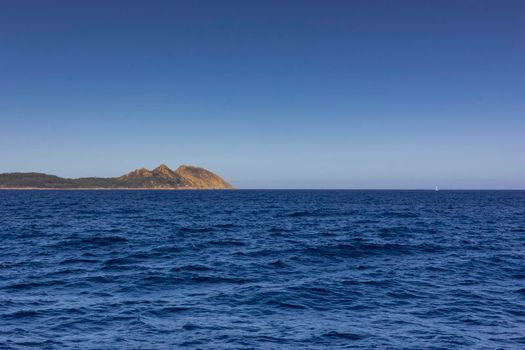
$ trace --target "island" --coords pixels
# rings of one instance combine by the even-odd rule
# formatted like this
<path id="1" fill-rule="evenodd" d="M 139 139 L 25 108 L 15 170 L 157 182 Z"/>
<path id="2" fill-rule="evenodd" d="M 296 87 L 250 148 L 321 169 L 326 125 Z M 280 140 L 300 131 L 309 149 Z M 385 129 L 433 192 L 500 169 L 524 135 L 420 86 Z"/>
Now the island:
<path id="1" fill-rule="evenodd" d="M 119 177 L 103 178 L 99 177 L 71 178 L 64 178 L 53 175 L 33 172 L 25 173 L 18 172 L 0 174 L 0 189 L 133 189 L 156 190 L 224 189 L 234 189 L 231 185 L 219 176 L 203 168 L 189 165 L 181 165 L 174 171 L 164 164 L 162 164 L 153 170 L 149 170 L 145 168 L 140 168 Z"/>

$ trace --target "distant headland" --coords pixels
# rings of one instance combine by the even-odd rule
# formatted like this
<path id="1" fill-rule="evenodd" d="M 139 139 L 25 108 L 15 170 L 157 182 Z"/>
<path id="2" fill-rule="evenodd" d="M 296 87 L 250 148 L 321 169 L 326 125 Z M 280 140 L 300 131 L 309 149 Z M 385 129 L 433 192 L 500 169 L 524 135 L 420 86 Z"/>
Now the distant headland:
<path id="1" fill-rule="evenodd" d="M 58 177 L 58 176 L 32 172 L 28 173 L 8 173 L 0 174 L 0 189 L 171 189 L 175 190 L 192 189 L 234 189 L 231 185 L 219 176 L 203 168 L 186 165 L 181 165 L 174 171 L 164 164 L 163 164 L 152 170 L 141 168 L 119 177 L 104 178 L 96 177 L 77 178 L 75 179 Z"/>

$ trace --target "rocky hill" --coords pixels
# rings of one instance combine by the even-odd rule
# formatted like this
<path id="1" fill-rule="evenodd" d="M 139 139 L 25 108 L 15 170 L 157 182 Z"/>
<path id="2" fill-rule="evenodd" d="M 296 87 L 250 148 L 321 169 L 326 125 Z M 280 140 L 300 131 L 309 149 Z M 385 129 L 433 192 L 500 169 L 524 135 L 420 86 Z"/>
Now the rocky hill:
<path id="1" fill-rule="evenodd" d="M 0 188 L 22 189 L 23 188 L 46 189 L 232 189 L 232 186 L 219 176 L 203 168 L 185 165 L 180 166 L 174 171 L 167 166 L 163 164 L 152 170 L 141 168 L 119 177 L 107 178 L 101 178 L 95 177 L 71 179 L 40 173 L 8 173 L 0 174 Z"/>

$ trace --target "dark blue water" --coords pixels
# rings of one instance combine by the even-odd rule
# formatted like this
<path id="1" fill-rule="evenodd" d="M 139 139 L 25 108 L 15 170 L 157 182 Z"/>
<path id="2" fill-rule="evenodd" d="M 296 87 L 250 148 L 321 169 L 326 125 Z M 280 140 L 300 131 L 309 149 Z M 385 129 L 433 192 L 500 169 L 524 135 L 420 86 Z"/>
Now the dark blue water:
<path id="1" fill-rule="evenodd" d="M 0 348 L 22 348 L 163 349 L 174 348 L 205 349 L 336 349 L 347 348 L 412 349 L 431 348 L 524 349 L 525 341 L 525 191 L 70 191 L 0 191 Z"/>

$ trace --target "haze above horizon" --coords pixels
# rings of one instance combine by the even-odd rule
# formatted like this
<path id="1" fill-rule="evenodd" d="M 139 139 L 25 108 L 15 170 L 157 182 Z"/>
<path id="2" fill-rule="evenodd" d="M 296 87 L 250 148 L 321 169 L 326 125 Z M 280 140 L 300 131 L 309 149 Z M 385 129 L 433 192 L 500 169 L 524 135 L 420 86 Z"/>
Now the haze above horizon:
<path id="1" fill-rule="evenodd" d="M 238 188 L 434 188 L 525 189 L 525 43 L 525 1 L 389 1 L 385 0 L 359 1 L 224 1 L 16 1 L 0 3 L 0 173 L 36 171 L 66 177 L 117 176 L 139 167 L 152 168 L 161 163 L 198 165 L 217 173 Z"/>

